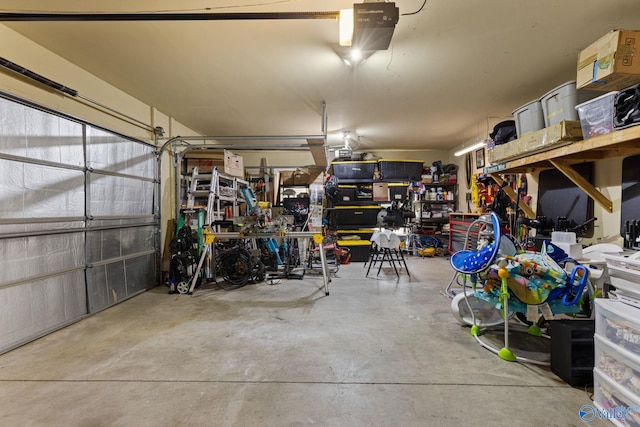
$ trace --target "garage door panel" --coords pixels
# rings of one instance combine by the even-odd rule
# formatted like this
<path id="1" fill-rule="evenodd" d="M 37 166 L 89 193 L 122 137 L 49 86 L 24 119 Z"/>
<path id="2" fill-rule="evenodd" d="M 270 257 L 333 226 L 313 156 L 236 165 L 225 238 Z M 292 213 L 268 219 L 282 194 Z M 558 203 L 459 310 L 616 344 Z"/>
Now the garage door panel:
<path id="1" fill-rule="evenodd" d="M 126 175 L 132 175 L 147 178 L 154 178 L 155 174 L 156 164 L 154 156 L 155 148 L 151 146 L 145 145 L 105 131 L 89 126 L 87 128 L 87 163 L 90 168 L 97 170 L 113 172 Z"/>
<path id="2" fill-rule="evenodd" d="M 8 350 L 124 300 L 157 284 L 159 249 L 159 222 L 154 199 L 158 183 L 155 147 L 46 109 L 6 93 L 0 93 L 0 353 Z"/>
<path id="3" fill-rule="evenodd" d="M 94 173 L 89 175 L 89 203 L 88 208 L 91 216 L 115 216 L 138 215 L 150 215 L 154 213 L 153 196 L 154 183 L 133 178 L 119 176 L 103 175 Z"/>
<path id="4" fill-rule="evenodd" d="M 155 286 L 155 263 L 153 254 L 149 254 L 138 258 L 128 259 L 125 264 L 126 266 L 126 272 L 127 292 L 129 296 Z"/>
<path id="5" fill-rule="evenodd" d="M 87 313 L 84 271 L 80 270 L 16 286 L 0 288 L 0 321 L 3 326 L 0 330 L 0 349 L 5 350 L 12 348 L 39 337 L 48 332 L 82 318 Z"/>

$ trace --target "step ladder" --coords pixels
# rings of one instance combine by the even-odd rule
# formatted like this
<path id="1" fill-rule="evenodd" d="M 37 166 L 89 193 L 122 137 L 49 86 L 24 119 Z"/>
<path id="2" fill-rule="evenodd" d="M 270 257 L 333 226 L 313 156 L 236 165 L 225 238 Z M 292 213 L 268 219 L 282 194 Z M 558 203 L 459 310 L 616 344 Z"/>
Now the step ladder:
<path id="1" fill-rule="evenodd" d="M 197 167 L 193 167 L 192 179 L 189 187 L 187 191 L 187 202 L 186 207 L 189 209 L 193 209 L 194 205 L 195 197 L 195 193 L 197 189 L 199 177 L 199 172 Z"/>
<path id="2" fill-rule="evenodd" d="M 217 206 L 216 194 L 219 192 L 219 175 L 217 167 L 215 167 L 212 172 L 211 177 L 208 197 L 207 201 L 206 218 L 205 222 L 209 227 L 214 219 L 213 213 L 218 211 L 219 206 Z"/>

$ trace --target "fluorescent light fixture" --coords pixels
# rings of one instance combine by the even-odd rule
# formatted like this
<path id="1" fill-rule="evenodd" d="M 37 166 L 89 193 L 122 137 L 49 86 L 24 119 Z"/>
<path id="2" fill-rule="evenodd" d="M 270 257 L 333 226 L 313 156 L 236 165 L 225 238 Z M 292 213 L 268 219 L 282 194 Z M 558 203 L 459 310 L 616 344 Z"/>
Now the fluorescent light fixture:
<path id="1" fill-rule="evenodd" d="M 339 42 L 340 46 L 351 46 L 354 28 L 354 18 L 353 9 L 341 9 L 339 16 Z"/>
<path id="2" fill-rule="evenodd" d="M 453 155 L 457 157 L 472 151 L 478 149 L 485 147 L 486 144 L 485 141 L 480 141 L 470 146 L 457 151 Z"/>

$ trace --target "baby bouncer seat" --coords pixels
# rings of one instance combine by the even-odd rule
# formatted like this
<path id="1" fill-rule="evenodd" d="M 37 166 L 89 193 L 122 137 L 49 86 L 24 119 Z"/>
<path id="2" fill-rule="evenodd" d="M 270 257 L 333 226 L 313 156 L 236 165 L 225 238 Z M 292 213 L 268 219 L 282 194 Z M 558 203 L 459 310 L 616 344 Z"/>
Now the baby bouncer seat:
<path id="1" fill-rule="evenodd" d="M 463 289 L 462 295 L 470 310 L 471 318 L 465 317 L 464 321 L 471 325 L 471 333 L 479 344 L 505 360 L 543 364 L 547 363 L 516 356 L 509 347 L 509 319 L 512 312 L 526 313 L 528 319 L 541 312 L 547 318 L 563 313 L 576 313 L 580 311 L 579 303 L 588 281 L 588 269 L 572 260 L 573 267 L 569 273 L 558 264 L 568 259 L 566 253 L 546 241 L 541 252 L 523 251 L 511 237 L 501 232 L 500 220 L 496 212 L 489 212 L 489 218 L 485 218 L 488 229 L 492 231 L 492 237 L 488 243 L 476 250 L 466 249 L 453 254 L 450 261 L 452 268 L 463 277 L 463 288 L 469 283 L 471 289 Z M 482 340 L 480 324 L 469 301 L 470 299 L 481 300 L 500 311 L 504 332 L 504 347 L 497 349 Z M 535 323 L 527 330 L 531 335 L 542 336 L 540 328 Z"/>

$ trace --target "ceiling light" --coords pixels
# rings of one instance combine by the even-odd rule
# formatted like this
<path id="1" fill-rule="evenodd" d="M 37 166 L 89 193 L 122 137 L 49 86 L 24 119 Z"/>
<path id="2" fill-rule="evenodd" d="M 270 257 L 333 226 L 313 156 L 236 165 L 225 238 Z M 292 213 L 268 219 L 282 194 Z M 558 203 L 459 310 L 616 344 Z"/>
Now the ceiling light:
<path id="1" fill-rule="evenodd" d="M 354 28 L 353 9 L 341 9 L 339 16 L 339 42 L 340 46 L 351 46 L 352 42 L 353 32 Z"/>
<path id="2" fill-rule="evenodd" d="M 472 151 L 478 149 L 485 147 L 486 143 L 485 141 L 480 141 L 470 146 L 457 151 L 453 155 L 457 157 Z"/>
<path id="3" fill-rule="evenodd" d="M 338 49 L 336 53 L 338 54 L 345 64 L 353 67 L 363 63 L 372 55 L 376 52 L 374 51 L 363 51 L 359 49 L 355 48 L 344 48 L 342 49 Z"/>

